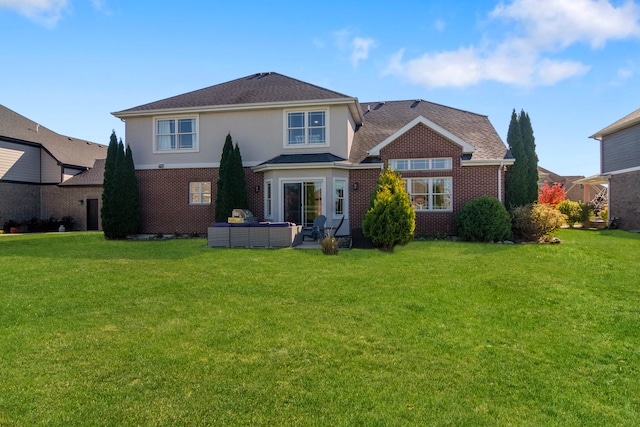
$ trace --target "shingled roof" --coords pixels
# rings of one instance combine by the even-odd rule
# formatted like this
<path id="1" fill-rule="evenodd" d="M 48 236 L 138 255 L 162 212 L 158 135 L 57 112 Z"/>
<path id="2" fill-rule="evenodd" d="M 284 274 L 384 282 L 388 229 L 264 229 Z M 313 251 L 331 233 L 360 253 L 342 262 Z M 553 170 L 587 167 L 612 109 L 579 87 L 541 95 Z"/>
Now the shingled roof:
<path id="1" fill-rule="evenodd" d="M 199 108 L 206 107 L 216 107 L 236 105 L 304 101 L 345 99 L 350 100 L 355 98 L 273 72 L 254 74 L 234 80 L 172 97 L 113 113 L 117 117 L 130 115 L 132 113 Z"/>
<path id="2" fill-rule="evenodd" d="M 497 160 L 509 158 L 508 151 L 505 145 L 486 116 L 433 103 L 422 100 L 397 101 L 360 103 L 364 119 L 363 125 L 357 130 L 349 160 L 354 163 L 359 163 L 366 159 L 370 150 L 417 117 L 422 116 L 475 147 L 475 151 L 471 155 L 471 160 Z"/>
<path id="3" fill-rule="evenodd" d="M 599 138 L 624 129 L 640 123 L 640 109 L 638 109 L 601 130 L 590 137 L 591 138 Z"/>
<path id="4" fill-rule="evenodd" d="M 104 173 L 105 159 L 96 159 L 93 165 L 93 167 L 74 176 L 59 184 L 61 186 L 102 186 L 104 181 Z"/>
<path id="5" fill-rule="evenodd" d="M 87 141 L 74 138 L 59 134 L 15 112 L 0 104 L 0 138 L 38 144 L 51 154 L 56 160 L 62 164 L 70 166 L 92 167 L 96 159 L 106 158 L 107 148 L 106 146 Z"/>

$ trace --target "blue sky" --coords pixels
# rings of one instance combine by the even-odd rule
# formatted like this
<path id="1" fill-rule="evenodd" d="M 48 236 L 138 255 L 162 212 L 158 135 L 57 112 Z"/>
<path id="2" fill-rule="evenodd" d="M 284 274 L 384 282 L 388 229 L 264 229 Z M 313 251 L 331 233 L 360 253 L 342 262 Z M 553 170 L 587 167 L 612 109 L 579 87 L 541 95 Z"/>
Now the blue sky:
<path id="1" fill-rule="evenodd" d="M 106 144 L 112 129 L 124 139 L 124 124 L 109 113 L 260 72 L 273 71 L 371 102 L 419 98 L 488 116 L 504 142 L 512 110 L 528 112 L 532 121 L 540 165 L 562 175 L 589 175 L 599 173 L 599 144 L 587 137 L 640 107 L 640 1 L 573 0 L 373 1 L 327 1 L 322 2 L 157 0 L 153 2 L 118 0 L 0 0 L 0 38 L 2 42 L 0 76 L 0 103 L 59 133 Z"/>

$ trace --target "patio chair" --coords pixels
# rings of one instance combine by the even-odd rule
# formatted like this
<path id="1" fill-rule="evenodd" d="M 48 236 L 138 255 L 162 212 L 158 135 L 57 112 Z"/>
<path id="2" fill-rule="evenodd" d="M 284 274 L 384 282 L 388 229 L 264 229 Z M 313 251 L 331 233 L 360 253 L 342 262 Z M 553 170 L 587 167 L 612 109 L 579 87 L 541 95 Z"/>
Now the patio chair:
<path id="1" fill-rule="evenodd" d="M 304 241 L 306 237 L 310 237 L 312 240 L 316 240 L 320 239 L 324 237 L 324 226 L 326 222 L 326 216 L 320 215 L 315 218 L 311 227 L 303 227 L 301 232 L 302 236 L 302 240 Z"/>

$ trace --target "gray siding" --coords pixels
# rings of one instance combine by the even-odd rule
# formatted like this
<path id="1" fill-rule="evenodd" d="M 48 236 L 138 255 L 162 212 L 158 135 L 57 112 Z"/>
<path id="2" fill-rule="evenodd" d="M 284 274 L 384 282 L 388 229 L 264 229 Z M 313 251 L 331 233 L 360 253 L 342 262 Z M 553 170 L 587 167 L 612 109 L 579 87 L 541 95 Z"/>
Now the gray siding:
<path id="1" fill-rule="evenodd" d="M 602 140 L 602 173 L 607 173 L 630 168 L 640 167 L 640 124 L 609 135 L 604 136 Z"/>
<path id="2" fill-rule="evenodd" d="M 40 183 L 40 148 L 32 146 L 14 143 L 0 140 L 0 180 L 33 183 Z"/>

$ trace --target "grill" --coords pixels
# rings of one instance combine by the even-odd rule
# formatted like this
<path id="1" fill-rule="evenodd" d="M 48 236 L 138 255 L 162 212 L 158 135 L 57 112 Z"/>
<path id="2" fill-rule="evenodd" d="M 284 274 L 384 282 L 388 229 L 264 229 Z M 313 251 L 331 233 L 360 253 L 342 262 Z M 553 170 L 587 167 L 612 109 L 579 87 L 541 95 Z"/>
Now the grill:
<path id="1" fill-rule="evenodd" d="M 241 223 L 258 222 L 257 218 L 247 209 L 232 209 L 232 216 L 228 218 L 228 223 Z"/>

